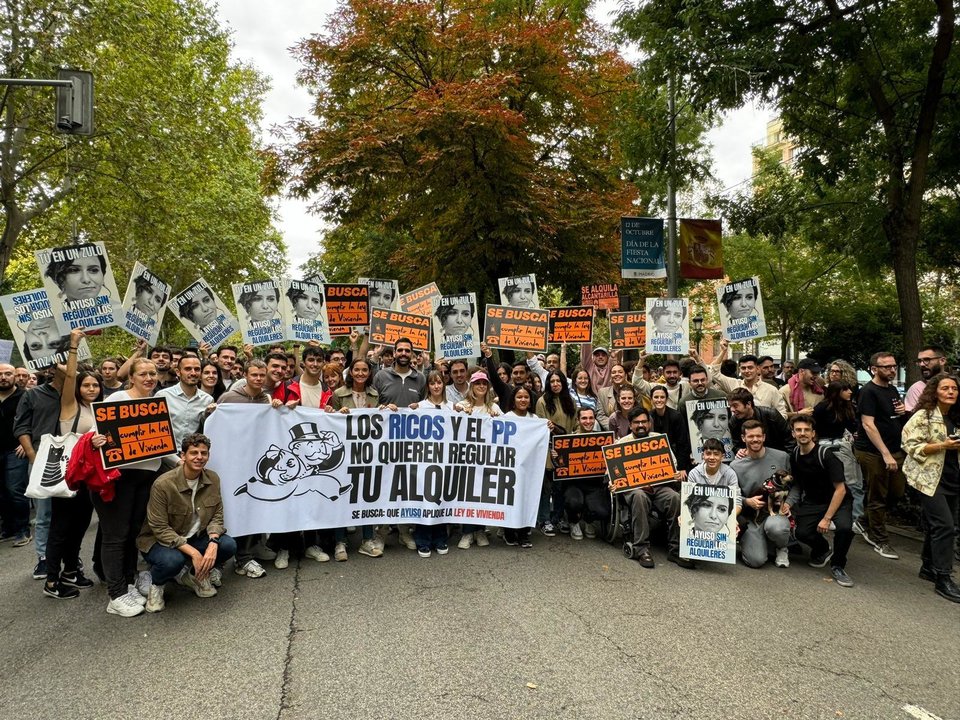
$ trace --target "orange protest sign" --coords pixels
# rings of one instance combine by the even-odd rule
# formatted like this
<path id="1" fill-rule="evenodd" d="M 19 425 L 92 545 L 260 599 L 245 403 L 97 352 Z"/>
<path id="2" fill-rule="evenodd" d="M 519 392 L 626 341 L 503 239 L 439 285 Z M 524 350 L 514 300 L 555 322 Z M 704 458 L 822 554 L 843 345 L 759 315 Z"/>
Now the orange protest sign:
<path id="1" fill-rule="evenodd" d="M 534 352 L 546 352 L 548 343 L 549 321 L 549 312 L 545 309 L 525 309 L 496 305 L 487 305 L 485 313 L 484 340 L 489 347 Z"/>
<path id="2" fill-rule="evenodd" d="M 594 314 L 594 306 L 574 306 L 559 308 L 548 308 L 549 314 L 549 342 L 554 344 L 567 343 L 592 343 L 592 333 Z"/>
<path id="3" fill-rule="evenodd" d="M 612 312 L 608 314 L 610 325 L 610 335 L 611 347 L 615 349 L 644 348 L 646 344 L 646 316 L 644 312 L 630 311 L 632 312 Z"/>
<path id="4" fill-rule="evenodd" d="M 429 343 L 431 323 L 430 317 L 400 311 L 379 309 L 375 308 L 371 311 L 370 334 L 369 338 L 372 343 L 392 346 L 398 339 L 405 338 L 410 340 L 415 351 L 429 351 Z"/>
<path id="5" fill-rule="evenodd" d="M 427 316 L 431 316 L 433 312 L 435 299 L 441 298 L 441 293 L 435 282 L 431 282 L 414 290 L 401 294 L 399 301 L 401 311 L 416 315 Z"/>
<path id="6" fill-rule="evenodd" d="M 603 448 L 613 443 L 613 432 L 591 433 L 553 436 L 552 447 L 556 454 L 553 459 L 554 465 L 554 479 L 561 480 L 601 477 L 606 474 L 606 466 L 603 452 Z"/>
<path id="7" fill-rule="evenodd" d="M 98 433 L 106 436 L 108 442 L 100 449 L 104 467 L 108 469 L 176 453 L 176 449 L 166 400 L 162 398 L 145 398 L 93 404 L 95 424 Z"/>
<path id="8" fill-rule="evenodd" d="M 663 434 L 652 434 L 644 438 L 630 440 L 605 447 L 603 451 L 613 493 L 618 493 L 633 489 L 672 481 L 675 479 L 676 471 L 667 436 Z"/>
<path id="9" fill-rule="evenodd" d="M 370 325 L 369 304 L 370 290 L 368 284 L 363 284 L 328 284 L 324 286 L 325 299 L 331 336 L 349 335 L 353 327 Z"/>
<path id="10" fill-rule="evenodd" d="M 612 311 L 619 310 L 619 288 L 617 284 L 599 284 L 597 285 L 589 285 L 581 287 L 581 301 L 583 305 L 590 305 L 600 309 Z"/>

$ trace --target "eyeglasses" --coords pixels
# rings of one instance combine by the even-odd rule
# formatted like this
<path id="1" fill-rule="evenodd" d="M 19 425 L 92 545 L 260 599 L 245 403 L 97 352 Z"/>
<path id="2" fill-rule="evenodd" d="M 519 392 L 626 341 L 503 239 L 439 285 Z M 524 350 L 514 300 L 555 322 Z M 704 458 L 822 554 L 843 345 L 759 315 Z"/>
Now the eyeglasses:
<path id="1" fill-rule="evenodd" d="M 842 371 L 838 368 L 830 368 L 829 371 L 830 374 L 842 374 Z"/>
<path id="2" fill-rule="evenodd" d="M 917 358 L 916 363 L 918 365 L 925 365 L 929 364 L 934 361 L 944 359 L 938 356 L 939 357 L 925 358 Z"/>

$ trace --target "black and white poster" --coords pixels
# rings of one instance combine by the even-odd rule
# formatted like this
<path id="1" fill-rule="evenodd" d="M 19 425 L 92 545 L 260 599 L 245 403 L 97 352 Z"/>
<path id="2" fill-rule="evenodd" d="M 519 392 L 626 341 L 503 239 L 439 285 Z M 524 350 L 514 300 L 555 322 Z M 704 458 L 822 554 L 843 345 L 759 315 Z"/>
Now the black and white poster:
<path id="1" fill-rule="evenodd" d="M 280 306 L 281 288 L 280 280 L 275 279 L 266 279 L 262 280 L 231 284 L 244 344 L 250 344 L 255 346 L 282 343 L 285 339 L 285 330 Z"/>
<path id="2" fill-rule="evenodd" d="M 540 305 L 535 274 L 522 275 L 498 279 L 499 291 L 502 305 L 517 308 L 539 308 Z"/>
<path id="3" fill-rule="evenodd" d="M 67 363 L 70 342 L 69 333 L 62 335 L 56 321 L 45 289 L 38 288 L 0 297 L 0 304 L 11 329 L 14 342 L 19 350 L 28 369 L 33 372 L 58 364 Z M 91 354 L 85 338 L 78 345 L 78 360 L 90 359 Z"/>
<path id="4" fill-rule="evenodd" d="M 433 315 L 434 347 L 437 356 L 447 360 L 480 357 L 480 339 L 479 322 L 476 312 L 476 297 L 474 293 L 442 296 L 435 300 Z"/>
<path id="5" fill-rule="evenodd" d="M 168 304 L 168 308 L 176 315 L 189 332 L 200 344 L 207 343 L 213 346 L 218 346 L 239 329 L 238 322 L 227 309 L 220 298 L 203 278 L 199 278 L 184 290 L 173 297 Z"/>
<path id="6" fill-rule="evenodd" d="M 294 342 L 305 343 L 312 340 L 329 345 L 331 338 L 324 295 L 323 285 L 313 280 L 287 280 L 282 281 L 283 296 L 281 300 L 287 339 Z"/>
<path id="7" fill-rule="evenodd" d="M 688 300 L 684 298 L 646 298 L 646 353 L 651 354 L 686 354 L 690 346 L 689 335 Z"/>
<path id="8" fill-rule="evenodd" d="M 86 331 L 118 325 L 121 311 L 121 302 L 105 247 L 101 241 L 53 248 L 36 251 L 35 256 L 55 319 L 62 334 L 69 334 L 70 330 L 83 327 Z"/>
<path id="9" fill-rule="evenodd" d="M 731 564 L 736 564 L 736 512 L 737 488 L 726 486 L 700 485 L 686 482 L 681 485 L 680 540 L 680 556 L 688 559 Z"/>
<path id="10" fill-rule="evenodd" d="M 162 324 L 164 311 L 172 288 L 154 274 L 145 266 L 136 261 L 122 304 L 120 327 L 136 337 L 144 340 L 151 346 L 156 345 Z"/>
<path id="11" fill-rule="evenodd" d="M 717 287 L 716 291 L 719 309 L 721 329 L 725 337 L 732 342 L 764 338 L 767 334 L 759 281 L 759 277 L 755 276 Z"/>
<path id="12" fill-rule="evenodd" d="M 698 463 L 702 461 L 702 454 L 703 442 L 709 438 L 718 439 L 724 446 L 724 461 L 728 462 L 733 460 L 734 452 L 729 425 L 730 411 L 726 398 L 703 400 L 686 400 L 686 407 L 691 445 L 693 457 Z"/>

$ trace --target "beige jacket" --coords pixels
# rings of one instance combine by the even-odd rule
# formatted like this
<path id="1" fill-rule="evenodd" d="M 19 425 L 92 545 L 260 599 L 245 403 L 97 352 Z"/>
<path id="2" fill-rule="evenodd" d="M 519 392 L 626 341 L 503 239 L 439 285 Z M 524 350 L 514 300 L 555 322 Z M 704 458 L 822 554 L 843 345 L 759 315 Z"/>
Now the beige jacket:
<path id="1" fill-rule="evenodd" d="M 225 532 L 223 516 L 223 507 L 220 489 L 220 479 L 216 473 L 206 470 L 201 473 L 193 505 L 191 501 L 192 491 L 188 485 L 181 465 L 157 478 L 152 487 L 147 508 L 147 515 L 137 540 L 137 549 L 146 553 L 157 543 L 170 548 L 177 548 L 187 542 L 185 535 L 191 528 L 194 511 L 199 515 L 200 531 L 204 531 L 209 535 L 221 535 Z"/>
<path id="2" fill-rule="evenodd" d="M 903 471 L 909 484 L 922 493 L 928 496 L 934 495 L 942 474 L 945 458 L 945 452 L 941 451 L 928 455 L 924 454 L 923 449 L 928 444 L 944 443 L 947 438 L 946 426 L 939 408 L 934 408 L 933 412 L 917 411 L 906 424 L 902 432 L 902 447 L 906 454 L 903 466 Z"/>

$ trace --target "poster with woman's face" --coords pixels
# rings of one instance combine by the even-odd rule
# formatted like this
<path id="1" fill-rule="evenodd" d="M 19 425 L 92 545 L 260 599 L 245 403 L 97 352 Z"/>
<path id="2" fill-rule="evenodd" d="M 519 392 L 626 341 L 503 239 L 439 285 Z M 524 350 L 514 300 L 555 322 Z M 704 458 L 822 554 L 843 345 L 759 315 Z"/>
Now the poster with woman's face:
<path id="1" fill-rule="evenodd" d="M 239 328 L 238 322 L 225 307 L 222 301 L 205 280 L 200 278 L 171 299 L 166 307 L 176 316 L 199 343 L 208 343 L 215 347 L 222 343 Z"/>
<path id="2" fill-rule="evenodd" d="M 281 287 L 283 292 L 281 299 L 287 340 L 303 343 L 313 340 L 328 345 L 331 339 L 325 302 L 323 285 L 317 282 L 306 280 L 284 280 Z"/>
<path id="3" fill-rule="evenodd" d="M 281 282 L 275 278 L 256 281 L 231 284 L 239 323 L 243 338 L 243 343 L 257 346 L 281 342 L 285 341 L 285 329 L 281 311 Z"/>
<path id="4" fill-rule="evenodd" d="M 368 278 L 360 277 L 357 282 L 367 284 L 370 290 L 369 299 L 369 306 L 371 310 L 376 309 L 386 309 L 400 310 L 398 280 Z"/>
<path id="5" fill-rule="evenodd" d="M 136 261 L 123 301 L 119 326 L 136 337 L 146 340 L 151 346 L 156 345 L 162 324 L 164 310 L 172 288 L 156 276 L 140 263 Z"/>
<path id="6" fill-rule="evenodd" d="M 692 483 L 682 483 L 681 492 L 680 537 L 680 555 L 684 558 L 729 564 L 735 564 L 736 552 L 736 502 L 737 488 L 725 486 L 699 485 Z"/>
<path id="7" fill-rule="evenodd" d="M 646 353 L 651 354 L 686 354 L 689 348 L 688 300 L 684 298 L 646 298 Z"/>
<path id="8" fill-rule="evenodd" d="M 435 299 L 433 315 L 434 344 L 437 356 L 448 360 L 478 357 L 480 353 L 480 342 L 479 323 L 476 312 L 476 298 L 474 293 L 443 296 Z"/>
<path id="9" fill-rule="evenodd" d="M 7 319 L 16 345 L 19 350 L 28 369 L 32 372 L 41 370 L 55 364 L 63 364 L 67 362 L 70 342 L 69 333 L 61 334 L 45 289 L 39 288 L 0 297 L 0 304 Z M 84 360 L 91 357 L 85 337 L 78 345 L 78 360 Z"/>
<path id="10" fill-rule="evenodd" d="M 54 315 L 62 334 L 68 334 L 70 330 L 81 327 L 88 330 L 118 325 L 121 312 L 120 298 L 104 244 L 98 242 L 66 246 L 36 251 L 35 256 Z"/>
<path id="11" fill-rule="evenodd" d="M 718 301 L 721 329 L 725 337 L 732 342 L 763 338 L 767 336 L 759 280 L 757 276 L 733 282 L 717 287 L 716 292 Z"/>
<path id="12" fill-rule="evenodd" d="M 540 308 L 535 274 L 523 275 L 498 279 L 499 290 L 502 305 L 520 308 Z"/>
<path id="13" fill-rule="evenodd" d="M 686 407 L 692 454 L 697 462 L 701 462 L 703 443 L 707 438 L 715 438 L 724 445 L 724 461 L 731 461 L 734 456 L 733 445 L 729 428 L 730 411 L 726 399 L 722 398 L 704 400 L 686 400 Z"/>

